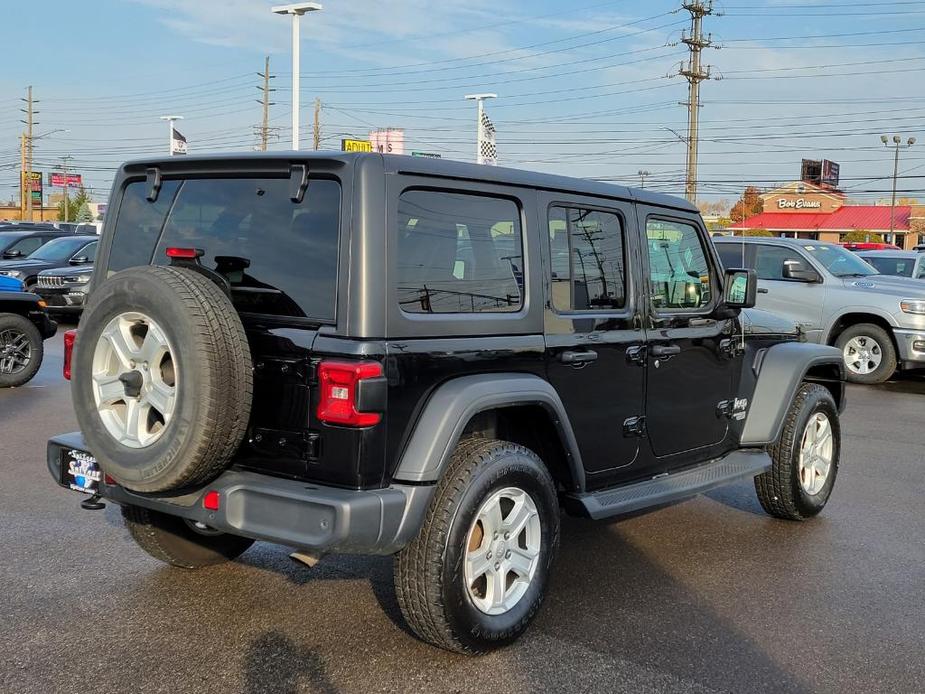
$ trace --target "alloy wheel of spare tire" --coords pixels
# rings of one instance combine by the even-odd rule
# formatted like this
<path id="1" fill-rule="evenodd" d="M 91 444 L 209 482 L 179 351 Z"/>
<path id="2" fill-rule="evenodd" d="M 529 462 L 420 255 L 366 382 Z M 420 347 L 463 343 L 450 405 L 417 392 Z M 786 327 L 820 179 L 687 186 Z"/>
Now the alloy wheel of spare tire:
<path id="1" fill-rule="evenodd" d="M 208 277 L 191 269 L 153 266 L 133 268 L 114 274 L 97 288 L 83 316 L 73 358 L 72 394 L 79 423 L 88 447 L 107 474 L 126 489 L 149 493 L 180 489 L 205 483 L 225 469 L 244 437 L 250 413 L 252 396 L 252 360 L 243 326 L 228 296 Z"/>

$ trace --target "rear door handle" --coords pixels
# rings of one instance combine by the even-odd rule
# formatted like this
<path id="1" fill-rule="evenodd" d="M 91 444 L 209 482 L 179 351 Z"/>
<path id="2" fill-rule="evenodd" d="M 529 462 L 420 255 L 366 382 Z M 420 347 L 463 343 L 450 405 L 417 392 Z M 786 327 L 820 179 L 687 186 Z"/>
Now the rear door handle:
<path id="1" fill-rule="evenodd" d="M 671 344 L 667 345 L 658 344 L 650 346 L 649 350 L 652 356 L 657 357 L 666 357 L 680 354 L 681 350 L 680 346 Z"/>
<path id="2" fill-rule="evenodd" d="M 560 361 L 567 364 L 579 364 L 592 362 L 597 360 L 598 356 L 597 352 L 590 350 L 585 351 L 568 351 L 562 352 L 559 356 Z"/>
<path id="3" fill-rule="evenodd" d="M 766 288 L 758 288 L 757 291 L 758 294 L 768 294 L 769 292 L 770 291 Z"/>

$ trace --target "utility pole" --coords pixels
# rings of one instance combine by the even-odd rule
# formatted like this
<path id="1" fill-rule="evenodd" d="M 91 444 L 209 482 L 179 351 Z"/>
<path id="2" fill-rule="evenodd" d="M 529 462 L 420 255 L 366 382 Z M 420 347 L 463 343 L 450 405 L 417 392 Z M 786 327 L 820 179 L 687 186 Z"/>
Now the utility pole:
<path id="1" fill-rule="evenodd" d="M 63 178 L 64 176 L 63 187 L 64 194 L 63 197 L 63 202 L 64 222 L 69 222 L 69 194 L 68 171 L 68 160 L 74 158 L 69 155 L 66 155 L 62 157 Z"/>
<path id="2" fill-rule="evenodd" d="M 269 136 L 269 108 L 272 103 L 269 99 L 270 93 L 277 90 L 270 88 L 270 80 L 276 76 L 269 73 L 270 60 L 269 56 L 265 56 L 265 68 L 263 73 L 257 73 L 263 80 L 263 86 L 257 88 L 262 89 L 262 105 L 263 109 L 262 118 L 262 123 L 260 131 L 261 151 L 267 151 Z"/>
<path id="3" fill-rule="evenodd" d="M 889 243 L 895 243 L 894 239 L 895 225 L 895 213 L 897 193 L 897 187 L 899 156 L 902 140 L 901 135 L 894 135 L 892 140 L 895 151 L 894 162 L 894 167 L 892 187 L 891 213 L 890 218 L 890 236 Z M 912 147 L 916 142 L 916 138 L 910 137 L 904 147 L 907 149 Z M 881 141 L 886 147 L 890 147 L 889 138 L 885 135 L 881 135 Z"/>
<path id="4" fill-rule="evenodd" d="M 320 139 L 321 134 L 320 129 L 320 120 L 321 102 L 320 98 L 316 97 L 314 104 L 313 136 L 313 149 L 317 151 L 320 149 Z"/>
<path id="5" fill-rule="evenodd" d="M 26 131 L 23 135 L 22 147 L 23 151 L 23 157 L 21 179 L 21 189 L 25 198 L 24 207 L 24 219 L 33 220 L 32 179 L 33 147 L 33 127 L 38 124 L 34 121 L 34 115 L 39 112 L 34 110 L 34 104 L 38 102 L 32 98 L 32 85 L 27 87 L 27 97 L 21 100 L 26 103 L 26 109 L 19 109 L 26 114 L 26 120 L 21 120 L 26 126 Z"/>
<path id="6" fill-rule="evenodd" d="M 681 6 L 691 14 L 692 24 L 690 35 L 683 33 L 681 41 L 689 47 L 690 58 L 686 65 L 682 63 L 678 73 L 689 81 L 689 97 L 686 103 L 689 113 L 689 124 L 687 142 L 688 151 L 687 156 L 686 197 L 691 203 L 696 203 L 698 182 L 697 178 L 699 123 L 699 110 L 702 106 L 699 99 L 699 85 L 703 81 L 711 78 L 711 66 L 702 66 L 701 57 L 702 50 L 712 45 L 712 35 L 704 36 L 702 29 L 703 17 L 714 14 L 712 0 L 684 0 Z"/>

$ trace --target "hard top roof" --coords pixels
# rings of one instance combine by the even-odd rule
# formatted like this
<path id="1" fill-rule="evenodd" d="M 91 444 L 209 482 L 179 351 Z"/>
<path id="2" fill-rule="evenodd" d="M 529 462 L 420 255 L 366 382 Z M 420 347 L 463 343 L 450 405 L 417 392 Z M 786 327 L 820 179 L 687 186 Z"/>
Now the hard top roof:
<path id="1" fill-rule="evenodd" d="M 192 156 L 163 157 L 125 162 L 122 168 L 123 172 L 136 172 L 143 167 L 160 167 L 181 171 L 241 162 L 257 165 L 275 162 L 299 163 L 304 162 L 310 165 L 312 160 L 338 162 L 346 166 L 354 166 L 363 159 L 380 157 L 387 173 L 403 173 L 445 177 L 452 179 L 478 181 L 617 198 L 697 213 L 697 208 L 685 199 L 645 190 L 597 181 L 503 167 L 487 166 L 441 158 L 330 151 L 310 152 L 280 151 L 276 152 L 250 152 Z"/>

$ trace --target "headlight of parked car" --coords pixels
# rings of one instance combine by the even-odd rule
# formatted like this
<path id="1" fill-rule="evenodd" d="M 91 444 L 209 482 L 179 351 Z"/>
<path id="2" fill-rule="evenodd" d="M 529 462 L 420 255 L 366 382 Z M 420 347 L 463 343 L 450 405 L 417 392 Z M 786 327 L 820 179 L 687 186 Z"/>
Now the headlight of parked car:
<path id="1" fill-rule="evenodd" d="M 73 276 L 65 277 L 64 280 L 66 283 L 83 285 L 88 283 L 91 279 L 90 275 L 79 275 L 77 276 Z"/>
<path id="2" fill-rule="evenodd" d="M 900 304 L 901 310 L 906 313 L 912 314 L 925 315 L 925 299 L 907 299 L 901 301 Z"/>
<path id="3" fill-rule="evenodd" d="M 16 279 L 20 279 L 24 276 L 23 272 L 15 270 L 0 270 L 0 275 L 7 276 Z"/>

